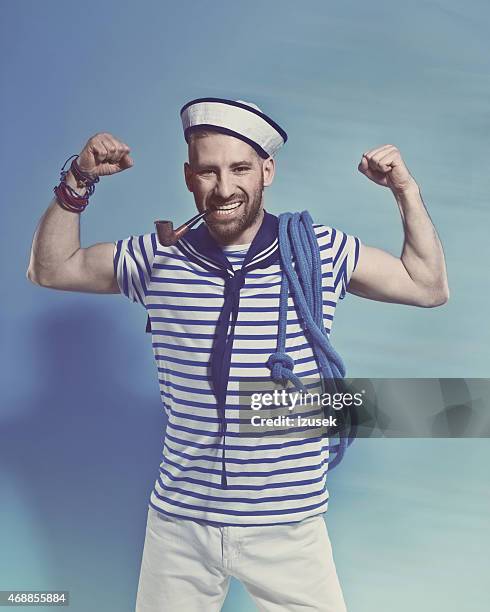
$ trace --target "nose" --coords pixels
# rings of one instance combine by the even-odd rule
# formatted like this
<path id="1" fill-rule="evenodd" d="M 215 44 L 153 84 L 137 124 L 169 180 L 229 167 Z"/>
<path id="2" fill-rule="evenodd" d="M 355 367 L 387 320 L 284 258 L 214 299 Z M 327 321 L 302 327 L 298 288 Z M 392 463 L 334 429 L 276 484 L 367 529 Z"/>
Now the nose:
<path id="1" fill-rule="evenodd" d="M 215 193 L 220 199 L 225 200 L 229 199 L 233 195 L 235 191 L 235 186 L 231 176 L 226 172 L 222 172 L 218 177 Z"/>

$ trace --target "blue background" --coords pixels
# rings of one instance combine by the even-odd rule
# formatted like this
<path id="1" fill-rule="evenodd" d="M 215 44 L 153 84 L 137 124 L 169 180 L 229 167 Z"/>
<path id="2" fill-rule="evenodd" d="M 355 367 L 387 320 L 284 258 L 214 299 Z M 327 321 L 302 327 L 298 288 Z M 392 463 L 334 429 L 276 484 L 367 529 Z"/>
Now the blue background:
<path id="1" fill-rule="evenodd" d="M 403 236 L 398 210 L 390 193 L 357 173 L 361 152 L 384 143 L 397 144 L 416 179 L 445 248 L 451 291 L 450 303 L 440 308 L 426 309 L 372 302 L 348 295 L 338 310 L 332 339 L 347 363 L 350 377 L 488 377 L 490 348 L 488 263 L 489 123 L 490 5 L 482 0 L 298 2 L 199 3 L 141 2 L 4 2 L 0 29 L 1 65 L 2 273 L 0 459 L 0 589 L 70 589 L 73 610 L 131 611 L 134 605 L 149 494 L 158 471 L 164 422 L 144 311 L 119 296 L 87 295 L 41 289 L 25 280 L 30 244 L 37 221 L 49 202 L 63 162 L 98 131 L 109 131 L 130 145 L 135 164 L 131 170 L 101 181 L 82 220 L 82 243 L 86 246 L 153 230 L 154 218 L 187 219 L 195 209 L 181 174 L 186 153 L 178 113 L 183 103 L 198 96 L 216 96 L 254 101 L 288 131 L 290 140 L 278 156 L 278 174 L 265 199 L 271 213 L 308 208 L 316 220 L 359 236 L 363 242 L 400 254 Z M 488 464 L 490 452 L 488 440 L 359 440 L 329 478 L 331 498 L 327 519 L 339 575 L 350 612 L 434 610 L 479 612 L 489 608 Z M 224 610 L 235 612 L 255 609 L 240 584 L 233 583 Z"/>

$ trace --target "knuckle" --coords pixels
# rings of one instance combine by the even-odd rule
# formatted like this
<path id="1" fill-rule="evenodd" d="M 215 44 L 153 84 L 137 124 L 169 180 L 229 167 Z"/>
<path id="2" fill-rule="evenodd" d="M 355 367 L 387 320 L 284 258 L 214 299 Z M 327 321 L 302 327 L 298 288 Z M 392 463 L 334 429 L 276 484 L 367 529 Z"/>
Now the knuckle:
<path id="1" fill-rule="evenodd" d="M 110 140 L 104 139 L 103 144 L 109 153 L 113 153 L 116 149 L 115 145 Z"/>
<path id="2" fill-rule="evenodd" d="M 102 142 L 100 139 L 96 138 L 97 139 L 92 140 L 89 144 L 92 149 L 100 151 L 104 149 L 103 148 Z"/>

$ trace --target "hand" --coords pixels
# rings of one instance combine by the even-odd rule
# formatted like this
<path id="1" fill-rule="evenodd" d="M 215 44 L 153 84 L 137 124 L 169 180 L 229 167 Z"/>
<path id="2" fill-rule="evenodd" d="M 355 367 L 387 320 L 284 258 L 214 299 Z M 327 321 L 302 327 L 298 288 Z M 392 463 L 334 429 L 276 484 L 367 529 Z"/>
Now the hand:
<path id="1" fill-rule="evenodd" d="M 109 133 L 97 133 L 89 139 L 76 161 L 81 171 L 97 176 L 110 175 L 132 167 L 134 162 L 129 155 L 130 149 L 127 145 L 119 140 Z"/>
<path id="2" fill-rule="evenodd" d="M 398 193 L 405 191 L 416 186 L 415 180 L 409 172 L 404 162 L 398 149 L 393 145 L 388 144 L 368 151 L 363 154 L 358 170 L 374 182 L 380 185 L 390 188 L 393 192 Z"/>

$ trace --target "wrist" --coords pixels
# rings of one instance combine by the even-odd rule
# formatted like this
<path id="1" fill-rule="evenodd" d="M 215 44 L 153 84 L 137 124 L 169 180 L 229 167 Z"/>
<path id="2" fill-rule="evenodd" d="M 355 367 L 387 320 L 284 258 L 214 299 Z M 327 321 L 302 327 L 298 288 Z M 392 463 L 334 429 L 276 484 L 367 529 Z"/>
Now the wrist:
<path id="1" fill-rule="evenodd" d="M 398 198 L 402 199 L 408 197 L 416 195 L 420 195 L 420 189 L 417 183 L 413 178 L 408 183 L 399 188 L 393 188 L 391 189 L 394 196 L 398 199 Z"/>
<path id="2" fill-rule="evenodd" d="M 83 212 L 88 204 L 90 196 L 94 193 L 95 185 L 99 180 L 98 176 L 94 177 L 86 174 L 79 168 L 76 162 L 78 155 L 73 155 L 66 160 L 61 170 L 60 177 L 60 182 L 53 190 L 60 205 L 64 209 L 74 213 L 78 213 Z M 73 160 L 68 170 L 64 170 L 71 158 Z"/>
<path id="3" fill-rule="evenodd" d="M 73 174 L 71 170 L 69 170 L 66 175 L 64 180 L 75 192 L 82 196 L 85 195 L 86 191 L 87 191 L 86 187 L 82 186 L 77 186 L 79 185 Z"/>
<path id="4" fill-rule="evenodd" d="M 59 206 L 65 210 L 74 213 L 79 213 L 83 212 L 88 204 L 89 198 L 94 189 L 94 184 L 88 184 L 84 181 L 80 181 L 78 174 L 78 170 L 73 163 L 77 156 L 72 156 L 65 161 L 61 170 L 60 177 L 60 183 L 53 188 Z M 71 165 L 66 171 L 65 168 L 70 159 L 74 159 Z"/>

